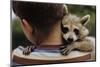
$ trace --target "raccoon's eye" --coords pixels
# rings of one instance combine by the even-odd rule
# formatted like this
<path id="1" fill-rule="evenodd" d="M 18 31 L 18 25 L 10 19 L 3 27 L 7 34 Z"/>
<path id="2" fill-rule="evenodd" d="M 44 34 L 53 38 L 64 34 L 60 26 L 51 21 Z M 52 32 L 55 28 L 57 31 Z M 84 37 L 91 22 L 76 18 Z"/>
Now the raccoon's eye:
<path id="1" fill-rule="evenodd" d="M 79 35 L 79 30 L 78 29 L 74 29 L 75 34 L 78 35 Z"/>
<path id="2" fill-rule="evenodd" d="M 66 27 L 64 27 L 62 30 L 63 33 L 66 33 L 70 30 Z"/>

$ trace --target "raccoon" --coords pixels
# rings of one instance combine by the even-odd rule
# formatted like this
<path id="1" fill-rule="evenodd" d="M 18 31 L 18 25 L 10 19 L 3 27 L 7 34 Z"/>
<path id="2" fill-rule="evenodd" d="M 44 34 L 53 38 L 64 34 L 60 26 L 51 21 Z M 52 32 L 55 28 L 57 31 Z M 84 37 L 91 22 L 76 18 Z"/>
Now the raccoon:
<path id="1" fill-rule="evenodd" d="M 69 14 L 67 16 L 66 14 L 63 18 L 61 23 L 62 37 L 64 41 L 64 45 L 65 46 L 61 47 L 61 54 L 64 55 L 68 55 L 72 50 L 76 49 L 80 51 L 84 51 L 89 52 L 93 51 L 94 49 L 95 42 L 93 41 L 95 41 L 93 37 L 89 37 L 88 34 L 89 34 L 89 30 L 85 27 L 87 23 L 88 23 L 90 19 L 90 15 L 86 15 L 82 17 L 82 18 L 75 15 Z"/>

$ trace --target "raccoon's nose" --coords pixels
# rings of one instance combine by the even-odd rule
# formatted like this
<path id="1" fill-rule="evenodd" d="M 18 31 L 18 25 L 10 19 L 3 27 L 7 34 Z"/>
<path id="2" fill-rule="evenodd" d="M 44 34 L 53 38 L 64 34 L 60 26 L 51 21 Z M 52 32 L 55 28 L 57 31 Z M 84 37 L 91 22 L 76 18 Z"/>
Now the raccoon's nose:
<path id="1" fill-rule="evenodd" d="M 68 42 L 71 42 L 69 43 L 73 42 L 73 38 L 68 38 L 68 40 L 67 38 Z"/>

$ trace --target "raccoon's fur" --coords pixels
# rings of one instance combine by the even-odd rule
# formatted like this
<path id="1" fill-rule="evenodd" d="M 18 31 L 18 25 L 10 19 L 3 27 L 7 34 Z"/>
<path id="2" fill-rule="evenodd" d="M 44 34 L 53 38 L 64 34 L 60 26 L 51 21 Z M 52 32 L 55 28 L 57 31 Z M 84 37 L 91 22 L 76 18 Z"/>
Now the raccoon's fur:
<path id="1" fill-rule="evenodd" d="M 65 42 L 64 43 L 64 47 L 61 48 L 61 53 L 62 55 L 66 55 L 70 53 L 72 50 L 76 49 L 80 51 L 83 51 L 90 52 L 94 50 L 95 50 L 95 45 L 94 47 L 95 43 L 95 39 L 93 37 L 89 37 L 89 35 L 88 37 L 89 31 L 85 26 L 89 21 L 90 19 L 90 15 L 85 15 L 85 16 L 81 18 L 76 16 L 77 15 L 68 14 L 64 16 L 62 20 L 61 26 L 62 32 L 62 37 Z"/>

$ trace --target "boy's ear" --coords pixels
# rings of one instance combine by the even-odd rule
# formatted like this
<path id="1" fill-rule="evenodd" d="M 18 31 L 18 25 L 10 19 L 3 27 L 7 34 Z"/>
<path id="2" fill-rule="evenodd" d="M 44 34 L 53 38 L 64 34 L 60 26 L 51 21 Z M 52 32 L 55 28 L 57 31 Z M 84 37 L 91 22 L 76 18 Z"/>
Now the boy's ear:
<path id="1" fill-rule="evenodd" d="M 86 25 L 89 21 L 90 19 L 90 15 L 86 15 L 82 17 L 81 20 L 82 25 Z"/>
<path id="2" fill-rule="evenodd" d="M 68 10 L 67 5 L 64 4 L 63 7 L 64 5 L 64 15 L 68 14 Z"/>
<path id="3" fill-rule="evenodd" d="M 32 29 L 29 23 L 24 19 L 22 20 L 22 24 L 24 28 L 24 29 L 30 32 L 32 31 Z"/>

